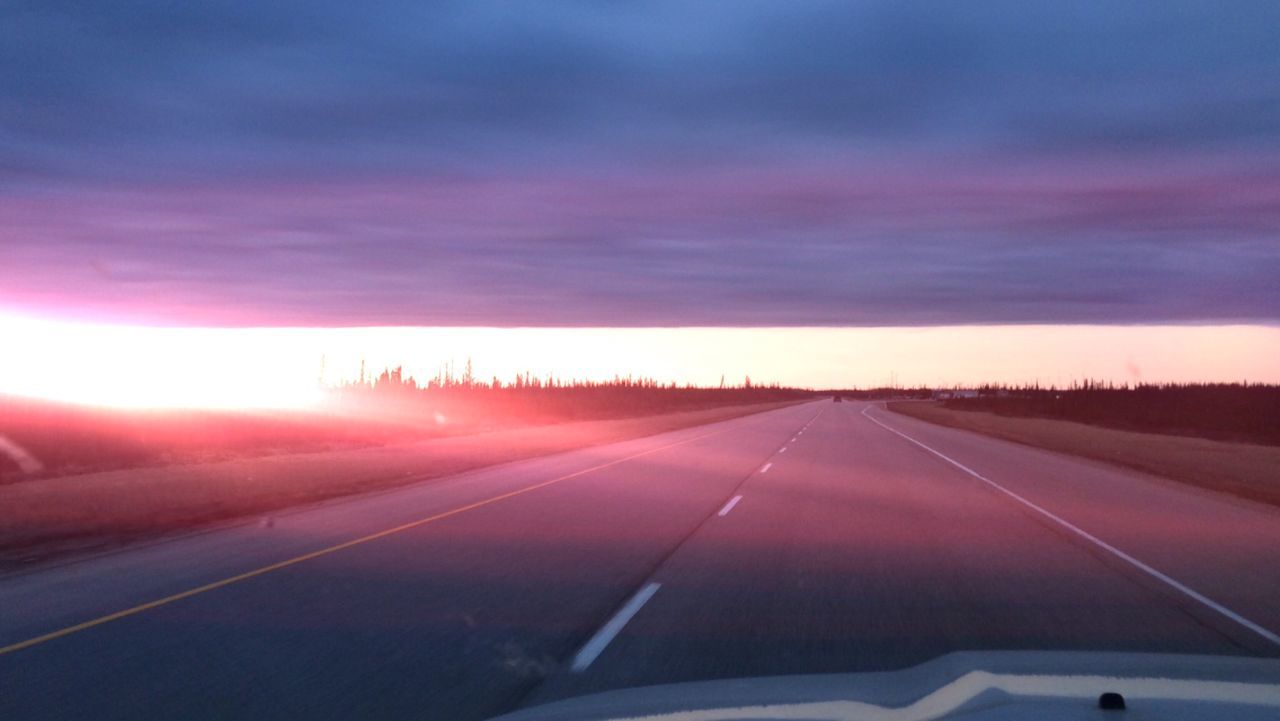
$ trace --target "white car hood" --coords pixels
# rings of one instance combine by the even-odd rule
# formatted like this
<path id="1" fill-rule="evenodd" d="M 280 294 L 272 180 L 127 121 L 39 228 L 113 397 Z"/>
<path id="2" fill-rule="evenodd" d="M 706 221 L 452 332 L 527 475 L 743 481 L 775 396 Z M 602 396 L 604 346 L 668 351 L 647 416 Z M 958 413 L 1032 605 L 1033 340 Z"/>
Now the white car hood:
<path id="1" fill-rule="evenodd" d="M 1119 653 L 1037 652 L 965 652 L 949 654 L 919 666 L 892 672 L 743 679 L 677 684 L 607 692 L 534 707 L 500 717 L 501 721 L 723 721 L 731 719 L 829 721 L 922 721 L 963 717 L 975 721 L 1002 721 L 1014 719 L 1191 719 L 1226 718 L 1243 720 L 1280 718 L 1280 659 Z M 1123 694 L 1129 710 L 1122 712 L 1100 710 L 1097 701 L 1104 691 Z"/>

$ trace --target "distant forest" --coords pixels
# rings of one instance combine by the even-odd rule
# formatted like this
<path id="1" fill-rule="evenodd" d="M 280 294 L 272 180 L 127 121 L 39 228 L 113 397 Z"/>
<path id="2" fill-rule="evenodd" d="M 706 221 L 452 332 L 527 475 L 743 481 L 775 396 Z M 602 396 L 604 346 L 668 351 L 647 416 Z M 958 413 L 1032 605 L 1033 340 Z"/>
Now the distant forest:
<path id="1" fill-rule="evenodd" d="M 976 397 L 953 398 L 941 401 L 945 407 L 960 410 L 983 411 L 1005 416 L 1053 418 L 1127 430 L 1192 436 L 1271 445 L 1280 444 L 1280 386 L 1257 384 L 1158 384 L 1116 385 L 1104 382 L 1086 381 L 1064 389 L 1051 388 L 986 386 L 979 388 Z"/>
<path id="2" fill-rule="evenodd" d="M 733 404 L 758 403 L 801 399 L 813 395 L 813 391 L 753 383 L 749 376 L 733 386 L 723 381 L 712 387 L 663 383 L 645 377 L 619 376 L 607 381 L 589 381 L 519 374 L 513 381 L 476 379 L 468 362 L 459 373 L 448 365 L 433 377 L 421 381 L 404 373 L 401 367 L 386 369 L 377 375 L 366 375 L 362 369 L 359 379 L 330 388 L 330 403 L 334 410 L 357 414 L 364 410 L 374 413 L 450 424 L 519 423 L 622 417 L 693 410 Z"/>

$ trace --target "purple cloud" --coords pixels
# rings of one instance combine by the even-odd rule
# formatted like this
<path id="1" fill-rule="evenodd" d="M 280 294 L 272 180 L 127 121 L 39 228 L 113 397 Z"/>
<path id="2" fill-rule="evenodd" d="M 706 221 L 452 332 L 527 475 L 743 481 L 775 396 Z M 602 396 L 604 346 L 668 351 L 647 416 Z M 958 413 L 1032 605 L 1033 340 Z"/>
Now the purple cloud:
<path id="1" fill-rule="evenodd" d="M 701 325 L 880 325 L 994 322 L 1280 321 L 1280 55 L 1280 5 L 1206 3 L 1084 9 L 1045 4 L 782 3 L 767 5 L 541 3 L 533 6 L 303 3 L 293 7 L 227 1 L 200 5 L 33 3 L 0 11 L 0 150 L 0 307 L 169 323 L 272 324 Z"/>

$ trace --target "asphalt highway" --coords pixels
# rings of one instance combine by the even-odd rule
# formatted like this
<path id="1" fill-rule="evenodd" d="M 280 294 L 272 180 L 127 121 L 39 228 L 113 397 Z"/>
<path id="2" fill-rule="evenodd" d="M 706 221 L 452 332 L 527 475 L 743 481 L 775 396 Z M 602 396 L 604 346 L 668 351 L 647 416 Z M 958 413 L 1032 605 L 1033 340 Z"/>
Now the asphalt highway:
<path id="1" fill-rule="evenodd" d="M 1275 657 L 1280 650 L 1280 510 L 1152 477 L 917 421 L 869 404 L 824 400 L 691 429 L 472 472 L 0 578 L 0 719 L 364 719 L 482 719 L 523 706 L 615 688 L 706 679 L 905 668 L 955 650 L 1024 649 L 1144 651 Z"/>

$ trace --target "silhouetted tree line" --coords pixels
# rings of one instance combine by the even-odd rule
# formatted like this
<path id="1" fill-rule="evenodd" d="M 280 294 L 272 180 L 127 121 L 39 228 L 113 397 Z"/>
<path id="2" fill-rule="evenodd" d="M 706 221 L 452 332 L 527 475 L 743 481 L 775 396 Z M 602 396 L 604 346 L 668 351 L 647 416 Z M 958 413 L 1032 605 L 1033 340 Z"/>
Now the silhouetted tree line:
<path id="1" fill-rule="evenodd" d="M 980 387 L 977 398 L 956 398 L 943 401 L 945 407 L 961 410 L 986 411 L 1005 416 L 1053 418 L 1129 430 L 1194 436 L 1280 446 L 1280 386 L 1242 383 L 1196 384 L 1116 384 L 1102 381 L 1084 380 L 1064 389 L 1042 388 L 1037 385 L 1017 387 L 987 385 Z"/>
<path id="2" fill-rule="evenodd" d="M 367 408 L 392 412 L 402 419 L 416 415 L 444 423 L 473 424 L 587 419 L 643 415 L 728 405 L 789 400 L 811 396 L 813 391 L 781 387 L 778 383 L 762 384 L 745 377 L 740 385 L 705 387 L 689 384 L 663 383 L 651 378 L 619 375 L 607 381 L 592 381 L 521 373 L 508 382 L 495 377 L 484 381 L 475 376 L 470 360 L 461 370 L 448 363 L 433 376 L 421 381 L 405 373 L 401 367 L 387 368 L 375 376 L 362 375 L 356 380 L 331 389 L 333 400 L 340 406 Z"/>
<path id="3" fill-rule="evenodd" d="M 918 399 L 928 399 L 932 397 L 934 392 L 931 388 L 922 386 L 914 388 L 882 387 L 877 388 L 818 391 L 818 393 L 825 395 L 839 395 L 844 399 L 861 400 Z"/>

